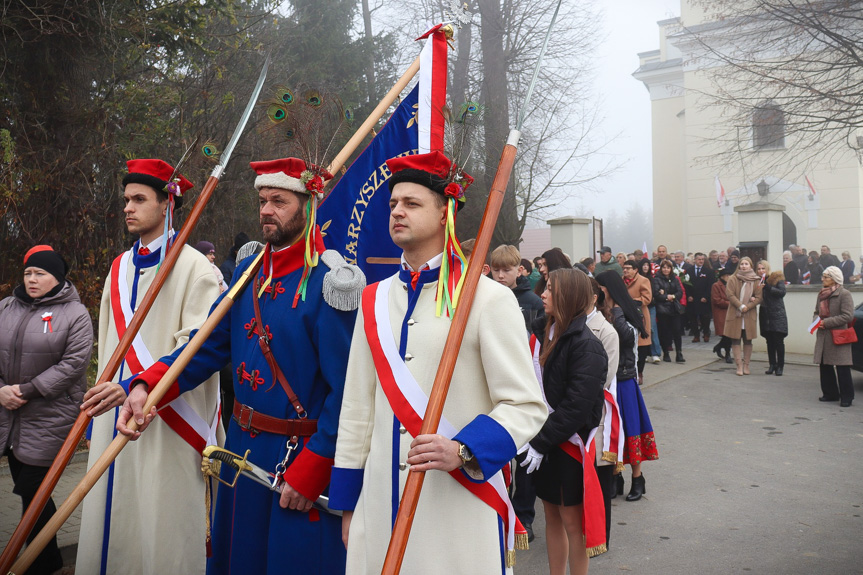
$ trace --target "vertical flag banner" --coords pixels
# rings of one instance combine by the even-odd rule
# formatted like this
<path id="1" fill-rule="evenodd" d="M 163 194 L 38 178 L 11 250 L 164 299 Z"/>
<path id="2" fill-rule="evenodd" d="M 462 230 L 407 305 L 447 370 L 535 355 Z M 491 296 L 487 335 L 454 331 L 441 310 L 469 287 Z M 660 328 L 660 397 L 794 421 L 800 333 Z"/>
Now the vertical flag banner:
<path id="1" fill-rule="evenodd" d="M 805 178 L 809 188 L 813 197 L 817 195 L 817 193 L 813 185 L 807 176 L 804 175 Z"/>
<path id="2" fill-rule="evenodd" d="M 418 126 L 418 153 L 422 154 L 434 151 L 444 151 L 444 134 L 445 126 L 443 111 L 446 105 L 447 77 L 447 60 L 448 48 L 446 36 L 442 29 L 442 24 L 438 24 L 416 40 L 428 39 L 420 55 L 419 85 L 420 89 L 417 118 Z"/>
<path id="3" fill-rule="evenodd" d="M 717 206 L 721 208 L 725 199 L 725 191 L 719 179 L 718 174 L 715 177 L 715 187 Z"/>
<path id="4" fill-rule="evenodd" d="M 369 284 L 384 279 L 397 271 L 397 265 L 368 263 L 367 258 L 398 258 L 402 251 L 392 241 L 389 234 L 389 204 L 390 194 L 387 183 L 391 175 L 385 163 L 388 158 L 416 153 L 417 145 L 417 99 L 419 88 L 415 87 L 401 103 L 382 129 L 347 171 L 318 209 L 318 220 L 321 226 L 325 246 L 342 254 L 348 262 L 358 265 L 366 275 Z"/>

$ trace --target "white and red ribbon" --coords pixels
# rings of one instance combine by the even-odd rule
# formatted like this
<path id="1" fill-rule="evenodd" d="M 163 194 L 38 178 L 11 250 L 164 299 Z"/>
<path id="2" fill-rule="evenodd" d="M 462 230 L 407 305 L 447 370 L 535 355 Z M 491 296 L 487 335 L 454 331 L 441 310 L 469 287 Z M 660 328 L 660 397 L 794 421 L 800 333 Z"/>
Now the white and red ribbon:
<path id="1" fill-rule="evenodd" d="M 447 80 L 447 55 L 448 47 L 445 33 L 442 24 L 438 24 L 416 40 L 428 39 L 420 55 L 418 107 L 417 119 L 418 133 L 418 153 L 422 154 L 434 151 L 444 151 L 444 131 L 445 127 L 444 110 L 446 106 Z"/>
<path id="2" fill-rule="evenodd" d="M 217 407 L 212 423 L 208 425 L 182 397 L 178 397 L 167 405 L 159 409 L 158 413 L 168 426 L 192 447 L 201 453 L 207 445 L 217 444 L 216 432 L 219 421 L 220 406 Z M 111 272 L 111 305 L 118 338 L 122 338 L 133 316 L 130 299 L 130 291 L 127 280 L 128 263 L 132 260 L 132 249 L 113 260 Z M 124 359 L 131 373 L 140 373 L 153 365 L 155 361 L 144 343 L 139 330 L 134 339 L 131 346 Z"/>
<path id="3" fill-rule="evenodd" d="M 43 329 L 43 333 L 53 332 L 51 321 L 52 319 L 52 312 L 46 312 L 41 315 L 42 322 L 44 322 Z"/>
<path id="4" fill-rule="evenodd" d="M 364 290 L 362 300 L 365 333 L 370 347 L 377 374 L 384 392 L 395 415 L 413 437 L 419 435 L 429 399 L 400 356 L 391 328 L 388 300 L 389 290 L 393 280 L 392 276 Z M 509 552 L 514 549 L 517 520 L 506 489 L 503 474 L 500 470 L 485 482 L 475 483 L 468 479 L 461 470 L 454 470 L 449 474 L 464 487 L 494 510 L 502 519 L 506 536 L 506 548 Z M 457 434 L 456 428 L 442 415 L 437 433 L 451 439 Z"/>

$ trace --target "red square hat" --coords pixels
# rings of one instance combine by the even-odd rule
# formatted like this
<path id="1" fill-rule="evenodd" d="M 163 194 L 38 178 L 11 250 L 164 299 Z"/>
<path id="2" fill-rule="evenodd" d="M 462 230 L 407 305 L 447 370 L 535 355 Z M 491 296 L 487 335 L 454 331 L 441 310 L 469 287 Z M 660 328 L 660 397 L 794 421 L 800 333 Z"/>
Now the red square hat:
<path id="1" fill-rule="evenodd" d="M 413 182 L 424 186 L 437 193 L 455 198 L 458 210 L 465 204 L 465 191 L 475 180 L 469 175 L 463 172 L 440 151 L 436 150 L 425 154 L 416 154 L 393 158 L 386 161 L 387 166 L 392 174 L 388 182 L 391 192 L 397 183 L 406 182 Z"/>
<path id="2" fill-rule="evenodd" d="M 174 170 L 172 166 L 160 159 L 137 159 L 127 161 L 128 174 L 123 179 L 123 186 L 132 183 L 139 183 L 151 187 L 158 192 L 169 193 L 167 188 Z M 175 206 L 179 208 L 182 204 L 182 196 L 185 192 L 194 187 L 193 183 L 178 173 L 176 177 L 179 194 L 175 191 L 170 193 L 175 194 Z"/>
<path id="3" fill-rule="evenodd" d="M 308 194 L 312 192 L 321 193 L 323 189 L 323 182 L 332 179 L 332 175 L 324 169 L 313 164 L 307 164 L 304 160 L 297 158 L 284 158 L 275 160 L 251 162 L 250 167 L 256 172 L 255 187 L 258 191 L 263 187 L 270 187 Z"/>

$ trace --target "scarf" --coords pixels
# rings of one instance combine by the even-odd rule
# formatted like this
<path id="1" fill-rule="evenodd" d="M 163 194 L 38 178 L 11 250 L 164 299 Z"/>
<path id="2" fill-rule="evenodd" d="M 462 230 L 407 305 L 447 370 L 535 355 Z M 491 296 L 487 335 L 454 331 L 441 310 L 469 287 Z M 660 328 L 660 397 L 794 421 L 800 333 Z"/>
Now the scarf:
<path id="1" fill-rule="evenodd" d="M 739 269 L 735 271 L 735 276 L 743 285 L 743 292 L 741 296 L 741 304 L 747 306 L 748 309 L 749 302 L 753 294 L 755 282 L 760 280 L 760 278 L 752 269 L 745 271 Z M 738 308 L 736 311 L 736 317 L 742 317 L 743 313 Z"/>
<path id="2" fill-rule="evenodd" d="M 820 290 L 818 298 L 819 304 L 819 317 L 823 319 L 830 317 L 829 303 L 829 299 L 839 286 L 837 283 L 830 287 L 824 287 Z"/>

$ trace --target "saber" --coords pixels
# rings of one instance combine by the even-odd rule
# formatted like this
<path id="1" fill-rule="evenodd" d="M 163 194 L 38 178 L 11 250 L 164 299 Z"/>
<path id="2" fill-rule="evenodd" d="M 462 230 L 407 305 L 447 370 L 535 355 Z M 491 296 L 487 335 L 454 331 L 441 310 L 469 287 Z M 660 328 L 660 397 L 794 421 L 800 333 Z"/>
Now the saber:
<path id="1" fill-rule="evenodd" d="M 85 411 L 81 411 L 66 438 L 43 481 L 0 557 L 0 574 L 9 571 L 48 501 L 60 477 L 74 454 L 92 419 Z M 261 92 L 267 73 L 270 59 L 268 55 L 244 112 L 225 150 L 220 156 L 219 160 L 182 228 L 175 238 L 174 245 L 181 247 L 186 244 L 214 191 L 236 145 L 244 130 Z M 181 249 L 167 250 L 164 261 L 134 314 L 126 330 L 97 380 L 97 384 L 111 381 L 125 357 L 167 278 L 179 257 Z"/>
<path id="2" fill-rule="evenodd" d="M 544 53 L 562 1 L 559 0 L 550 24 L 537 62 L 532 81 L 525 100 L 523 112 L 515 128 L 511 130 L 501 156 L 493 182 L 468 268 L 460 300 L 453 317 L 431 391 L 420 434 L 429 434 L 437 432 L 461 344 L 481 273 L 516 157 L 517 147 L 520 139 L 522 124 L 533 90 Z M 408 474 L 398 509 L 381 575 L 397 575 L 400 571 L 424 479 L 425 471 Z"/>
<path id="3" fill-rule="evenodd" d="M 281 483 L 275 474 L 264 469 L 247 460 L 251 450 L 247 450 L 242 457 L 216 445 L 211 445 L 204 448 L 202 462 L 202 471 L 206 477 L 211 477 L 233 489 L 241 475 L 250 479 L 276 493 L 281 493 Z M 330 509 L 328 503 L 328 497 L 322 495 L 312 504 L 315 508 L 333 515 L 341 516 L 343 511 Z M 225 464 L 234 470 L 235 474 L 230 482 L 221 475 L 222 469 Z"/>

